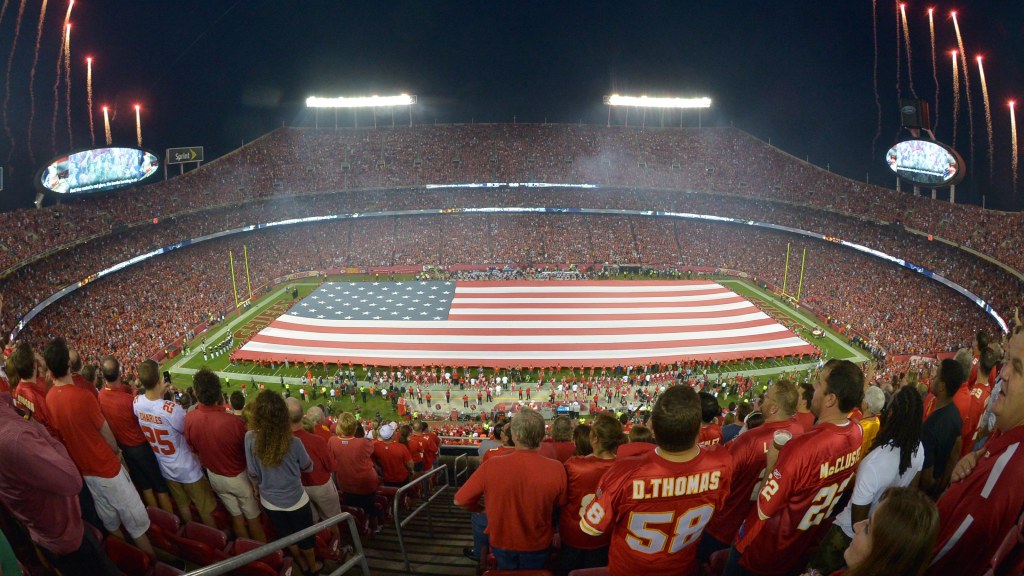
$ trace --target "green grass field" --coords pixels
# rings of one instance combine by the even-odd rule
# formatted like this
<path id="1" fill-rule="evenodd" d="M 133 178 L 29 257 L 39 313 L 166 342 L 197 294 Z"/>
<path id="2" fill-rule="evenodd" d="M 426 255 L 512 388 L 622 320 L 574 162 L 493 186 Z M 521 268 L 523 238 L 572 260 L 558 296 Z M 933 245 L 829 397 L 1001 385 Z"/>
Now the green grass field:
<path id="1" fill-rule="evenodd" d="M 242 309 L 189 343 L 190 353 L 164 362 L 162 369 L 171 372 L 173 382 L 180 390 L 189 387 L 195 371 L 205 366 L 219 372 L 227 392 L 240 389 L 243 382 L 247 383 L 247 393 L 252 396 L 253 382 L 263 382 L 269 389 L 282 390 L 281 378 L 292 379 L 291 393 L 298 396 L 298 380 L 307 370 L 300 366 L 266 368 L 250 363 L 231 365 L 227 353 L 203 359 L 201 348 L 204 335 L 210 348 L 226 338 L 229 329 L 240 336 L 234 341 L 237 348 L 248 338 L 247 333 L 255 332 L 282 314 L 294 303 L 312 292 L 321 282 L 317 278 L 293 281 L 286 286 L 298 287 L 298 298 L 293 300 L 285 285 L 277 286 L 246 309 Z M 781 314 L 797 325 L 798 335 L 823 350 L 828 358 L 849 359 L 859 363 L 867 359 L 866 354 L 849 345 L 847 340 L 807 313 L 800 312 L 757 286 L 742 280 L 718 278 L 719 282 L 751 301 L 770 314 Z M 760 382 L 787 372 L 802 373 L 809 369 L 808 365 L 795 361 L 768 360 L 764 362 L 732 363 L 710 371 L 725 377 L 738 373 L 750 375 Z M 390 402 L 377 396 L 364 403 L 358 396 L 354 405 L 349 397 L 335 399 L 332 404 L 329 398 L 310 399 L 306 404 L 331 403 L 333 413 L 360 408 L 363 415 L 372 416 L 379 410 L 384 418 L 396 417 Z M 321 375 L 329 380 L 337 369 L 335 365 L 308 367 L 315 379 Z M 378 279 L 368 275 L 349 275 L 328 278 L 327 281 L 372 281 Z M 365 380 L 366 369 L 356 366 L 357 379 Z M 824 330 L 823 337 L 815 338 L 810 334 L 815 327 Z M 396 276 L 394 280 L 410 280 L 411 276 Z M 568 369 L 557 377 L 570 375 Z M 722 398 L 723 404 L 732 398 Z"/>

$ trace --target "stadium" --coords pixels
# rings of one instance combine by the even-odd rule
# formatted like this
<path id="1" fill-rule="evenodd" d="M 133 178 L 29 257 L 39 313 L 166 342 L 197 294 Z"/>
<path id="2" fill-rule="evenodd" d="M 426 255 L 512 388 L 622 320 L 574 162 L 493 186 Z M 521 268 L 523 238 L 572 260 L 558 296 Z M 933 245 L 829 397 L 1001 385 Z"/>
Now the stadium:
<path id="1" fill-rule="evenodd" d="M 408 574 L 508 576 L 876 574 L 1021 574 L 1024 569 L 1024 501 L 1014 479 L 1024 474 L 1024 341 L 1018 309 L 1024 289 L 1024 215 L 985 208 L 985 190 L 1018 203 L 1015 103 L 1011 178 L 996 147 L 981 55 L 988 150 L 974 155 L 974 110 L 961 120 L 960 73 L 970 107 L 969 71 L 956 13 L 951 144 L 936 139 L 941 81 L 935 75 L 935 123 L 910 80 L 910 32 L 904 4 L 897 9 L 898 136 L 888 153 L 874 149 L 884 126 L 878 87 L 877 13 L 874 68 L 878 131 L 870 148 L 888 180 L 850 178 L 715 111 L 710 98 L 604 96 L 605 110 L 572 110 L 557 121 L 522 121 L 499 104 L 489 118 L 437 122 L 438 103 L 470 90 L 490 72 L 445 96 L 309 97 L 294 119 L 248 124 L 226 149 L 143 147 L 142 106 L 133 103 L 136 141 L 114 146 L 109 106 L 93 104 L 92 57 L 88 58 L 89 145 L 73 146 L 70 63 L 72 1 L 64 17 L 47 164 L 38 162 L 32 115 L 9 105 L 17 35 L 12 42 L 2 114 L 17 188 L 31 165 L 36 208 L 0 212 L 0 330 L 6 342 L 0 395 L 0 572 L 31 575 Z M 234 3 L 178 54 L 171 69 L 237 8 Z M 56 145 L 62 82 L 66 90 L 67 150 Z M 245 88 L 240 107 L 289 111 L 290 102 L 266 106 Z M 101 108 L 107 147 L 97 143 L 94 117 Z M 769 103 L 792 98 L 767 93 L 760 116 L 772 116 Z M 38 38 L 27 91 L 34 91 Z M 41 4 L 37 35 L 43 37 L 46 3 Z"/>

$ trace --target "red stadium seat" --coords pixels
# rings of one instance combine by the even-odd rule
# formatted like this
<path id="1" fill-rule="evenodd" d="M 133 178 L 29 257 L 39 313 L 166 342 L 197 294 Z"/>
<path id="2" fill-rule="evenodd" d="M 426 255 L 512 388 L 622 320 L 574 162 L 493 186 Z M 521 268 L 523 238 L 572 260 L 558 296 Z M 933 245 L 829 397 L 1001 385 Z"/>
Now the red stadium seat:
<path id="1" fill-rule="evenodd" d="M 164 551 L 174 556 L 179 556 L 178 546 L 172 539 L 168 537 L 158 524 L 151 522 L 150 530 L 146 533 L 149 539 L 154 548 Z"/>
<path id="2" fill-rule="evenodd" d="M 197 522 L 190 522 L 185 525 L 183 534 L 186 538 L 205 543 L 215 550 L 226 550 L 228 543 L 228 538 L 226 533 L 216 528 L 213 528 Z"/>
<path id="3" fill-rule="evenodd" d="M 126 576 L 148 576 L 153 560 L 146 553 L 132 545 L 116 537 L 108 537 L 103 544 L 104 549 L 111 560 Z"/>
<path id="4" fill-rule="evenodd" d="M 256 562 L 267 565 L 270 568 L 279 576 L 285 576 L 291 572 L 294 560 L 290 557 L 286 557 L 283 550 L 279 550 L 260 559 Z M 229 552 L 232 556 L 236 556 L 258 548 L 264 545 L 263 543 L 245 538 L 237 538 L 230 546 Z"/>
<path id="5" fill-rule="evenodd" d="M 204 566 L 218 562 L 229 557 L 223 550 L 214 548 L 209 544 L 205 542 L 191 539 L 183 535 L 179 535 L 167 534 L 167 536 L 177 547 L 178 551 L 177 556 L 188 561 Z"/>
<path id="6" fill-rule="evenodd" d="M 169 513 L 162 509 L 151 506 L 146 509 L 152 525 L 153 524 L 159 526 L 162 531 L 166 534 L 179 534 L 181 531 L 181 522 L 177 515 Z"/>

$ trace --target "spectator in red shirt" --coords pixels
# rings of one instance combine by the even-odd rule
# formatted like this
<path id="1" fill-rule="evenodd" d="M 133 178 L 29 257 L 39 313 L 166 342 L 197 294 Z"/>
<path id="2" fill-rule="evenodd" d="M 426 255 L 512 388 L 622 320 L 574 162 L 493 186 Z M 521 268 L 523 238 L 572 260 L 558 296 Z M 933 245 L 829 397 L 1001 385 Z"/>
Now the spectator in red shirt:
<path id="1" fill-rule="evenodd" d="M 39 357 L 27 343 L 22 342 L 16 345 L 10 357 L 10 361 L 19 380 L 14 393 L 14 399 L 21 409 L 28 413 L 30 419 L 37 421 L 44 425 L 54 438 L 61 439 L 58 431 L 51 421 L 46 401 L 48 390 L 42 370 L 46 368 Z"/>
<path id="2" fill-rule="evenodd" d="M 721 409 L 715 396 L 706 392 L 699 392 L 701 402 L 702 418 L 702 423 L 698 439 L 698 444 L 703 447 L 708 447 L 720 444 L 722 440 L 722 430 L 720 425 L 717 420 L 721 413 Z"/>
<path id="3" fill-rule="evenodd" d="M 639 425 L 632 426 L 628 433 L 628 443 L 619 446 L 615 456 L 618 458 L 637 456 L 655 450 L 656 446 L 653 434 L 648 426 L 637 424 Z"/>
<path id="4" fill-rule="evenodd" d="M 45 362 L 54 383 L 47 397 L 54 425 L 62 436 L 69 454 L 79 470 L 95 501 L 96 510 L 107 531 L 119 535 L 122 523 L 137 546 L 155 558 L 155 553 L 146 534 L 150 526 L 148 515 L 139 495 L 119 460 L 120 451 L 109 425 L 103 417 L 97 400 L 89 392 L 73 385 L 69 370 L 70 364 L 68 347 L 63 339 L 57 338 L 44 351 Z"/>
<path id="5" fill-rule="evenodd" d="M 799 385 L 800 394 L 798 407 L 794 419 L 802 425 L 805 431 L 809 431 L 814 426 L 815 420 L 815 415 L 810 411 L 810 406 L 814 391 L 812 384 L 805 382 Z"/>
<path id="6" fill-rule="evenodd" d="M 294 398 L 287 398 L 286 402 L 293 435 L 299 439 L 313 463 L 313 470 L 300 474 L 303 489 L 309 497 L 314 513 L 314 523 L 341 514 L 341 509 L 336 486 L 332 480 L 331 474 L 335 469 L 335 462 L 326 440 L 310 431 L 313 427 L 312 420 L 303 414 L 301 402 Z M 336 525 L 330 529 L 335 539 L 340 538 L 340 533 Z"/>
<path id="7" fill-rule="evenodd" d="M 988 563 L 1007 535 L 1017 531 L 1016 523 L 1024 505 L 1024 493 L 1020 489 L 1020 478 L 1024 477 L 1024 458 L 1020 457 L 1024 435 L 1024 333 L 1018 325 L 1006 347 L 1006 361 L 999 374 L 1002 379 L 1002 386 L 993 407 L 997 430 L 982 448 L 967 455 L 954 469 L 951 487 L 937 500 L 941 523 L 933 561 L 928 573 L 934 575 L 955 573 L 970 576 L 984 574 L 988 568 Z"/>
<path id="8" fill-rule="evenodd" d="M 575 452 L 576 448 L 575 444 L 572 440 L 572 435 L 573 421 L 567 416 L 562 415 L 555 418 L 551 425 L 551 433 L 550 437 L 544 439 L 540 446 L 539 451 L 541 455 L 558 461 L 564 464 Z"/>
<path id="9" fill-rule="evenodd" d="M 138 487 L 147 506 L 157 506 L 173 515 L 174 511 L 167 484 L 160 471 L 154 452 L 144 435 L 133 410 L 134 395 L 130 387 L 120 381 L 120 364 L 114 356 L 105 356 L 101 363 L 104 385 L 103 390 L 98 396 L 101 412 L 106 419 L 117 442 L 134 484 Z"/>
<path id="10" fill-rule="evenodd" d="M 344 498 L 346 505 L 361 508 L 365 511 L 371 522 L 371 528 L 375 533 L 379 531 L 379 513 L 375 504 L 375 495 L 380 478 L 373 464 L 374 444 L 371 439 L 355 437 L 357 422 L 352 413 L 346 412 L 338 416 L 337 435 L 328 441 L 328 447 L 333 456 L 335 464 L 335 481 Z"/>
<path id="11" fill-rule="evenodd" d="M 565 505 L 567 485 L 563 465 L 539 454 L 538 449 L 544 436 L 544 421 L 542 415 L 531 409 L 524 409 L 511 420 L 511 435 L 516 447 L 515 451 L 483 463 L 456 494 L 454 499 L 456 504 L 473 512 L 486 511 L 488 519 L 487 530 L 499 570 L 541 569 L 545 566 L 554 531 L 552 521 L 555 507 Z M 486 498 L 486 506 L 480 504 L 480 497 Z"/>
<path id="12" fill-rule="evenodd" d="M 418 472 L 427 471 L 431 469 L 438 452 L 438 448 L 431 436 L 425 433 L 426 429 L 425 425 L 422 421 L 418 420 L 412 423 L 412 435 L 410 436 L 408 445 L 413 456 L 414 462 L 414 470 Z M 421 456 L 421 460 L 416 462 L 417 451 L 413 448 L 417 448 Z"/>
<path id="13" fill-rule="evenodd" d="M 267 540 L 260 520 L 261 510 L 246 469 L 244 441 L 247 428 L 243 419 L 226 411 L 223 402 L 223 394 L 220 380 L 216 373 L 207 368 L 202 368 L 193 377 L 193 387 L 199 402 L 196 408 L 185 415 L 184 437 L 205 468 L 212 488 L 231 516 L 232 529 L 236 536 L 262 541 Z"/>
<path id="14" fill-rule="evenodd" d="M 78 386 L 88 391 L 98 398 L 98 390 L 93 379 L 86 377 L 83 373 L 83 364 L 79 353 L 72 349 L 70 353 L 71 371 L 74 385 Z"/>
<path id="15" fill-rule="evenodd" d="M 65 448 L 38 424 L 26 421 L 14 410 L 13 399 L 9 393 L 3 391 L 0 395 L 0 473 L 0 502 L 27 528 L 30 537 L 52 564 L 66 576 L 89 576 L 95 574 L 114 576 L 120 574 L 90 533 L 84 529 L 78 497 L 82 484 L 81 477 Z"/>
<path id="16" fill-rule="evenodd" d="M 402 487 L 414 473 L 413 459 L 409 449 L 395 438 L 397 432 L 395 423 L 381 425 L 378 431 L 378 439 L 374 444 L 374 458 L 381 467 L 383 474 L 383 482 L 385 486 Z"/>
<path id="17" fill-rule="evenodd" d="M 589 428 L 589 442 L 594 451 L 588 456 L 573 456 L 564 463 L 567 479 L 567 505 L 560 507 L 559 530 L 561 541 L 560 559 L 563 572 L 568 573 L 576 569 L 606 566 L 608 562 L 608 549 L 611 539 L 611 532 L 596 536 L 585 533 L 579 527 L 580 513 L 594 498 L 600 479 L 613 464 L 618 446 L 625 441 L 621 423 L 609 412 L 601 412 Z"/>

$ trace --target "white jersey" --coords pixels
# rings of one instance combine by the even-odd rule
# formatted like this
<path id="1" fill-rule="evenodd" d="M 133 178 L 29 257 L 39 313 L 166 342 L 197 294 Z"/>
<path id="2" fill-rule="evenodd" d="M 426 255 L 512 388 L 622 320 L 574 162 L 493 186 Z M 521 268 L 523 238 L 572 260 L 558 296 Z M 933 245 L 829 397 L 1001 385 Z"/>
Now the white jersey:
<path id="1" fill-rule="evenodd" d="M 133 409 L 143 432 L 154 451 L 162 474 L 168 480 L 184 484 L 189 484 L 199 481 L 202 477 L 202 467 L 184 437 L 184 424 L 186 411 L 174 401 L 150 400 L 143 395 L 134 398 Z"/>

